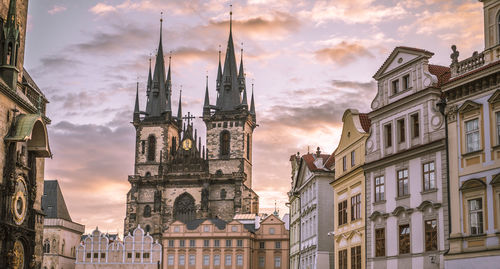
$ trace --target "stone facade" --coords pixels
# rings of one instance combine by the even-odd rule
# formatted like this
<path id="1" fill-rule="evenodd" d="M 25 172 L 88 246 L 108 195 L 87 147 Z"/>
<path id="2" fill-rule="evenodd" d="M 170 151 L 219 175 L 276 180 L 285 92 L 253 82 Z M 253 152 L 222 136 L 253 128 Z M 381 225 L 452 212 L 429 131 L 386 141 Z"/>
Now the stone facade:
<path id="1" fill-rule="evenodd" d="M 97 268 L 106 269 L 116 269 L 120 268 L 129 269 L 137 268 L 142 269 L 157 269 L 162 263 L 162 246 L 156 241 L 139 226 L 130 233 L 127 234 L 122 241 L 118 240 L 114 240 L 100 232 L 97 228 L 92 232 L 90 236 L 86 237 L 76 249 L 76 260 L 74 269 L 93 269 Z"/>
<path id="2" fill-rule="evenodd" d="M 500 74 L 500 24 L 500 2 L 492 0 L 483 0 L 484 12 L 485 50 L 479 53 L 475 52 L 471 57 L 459 61 L 457 47 L 452 46 L 451 65 L 452 75 L 450 79 L 442 88 L 447 101 L 446 110 L 448 127 L 449 168 L 451 231 L 449 241 L 449 252 L 444 256 L 445 268 L 469 268 L 476 267 L 480 264 L 481 268 L 498 268 L 500 261 L 500 238 L 498 232 L 500 228 Z"/>
<path id="3" fill-rule="evenodd" d="M 23 67 L 28 0 L 1 0 L 0 5 L 0 135 L 4 141 L 0 145 L 0 168 L 2 175 L 0 182 L 0 244 L 0 268 L 24 268 L 28 266 L 40 267 L 42 260 L 43 214 L 41 210 L 41 198 L 43 189 L 44 167 L 44 158 L 51 156 L 46 128 L 50 121 L 45 114 L 46 98 Z"/>
<path id="4" fill-rule="evenodd" d="M 186 222 L 197 219 L 218 218 L 229 222 L 235 214 L 258 213 L 259 202 L 257 194 L 252 190 L 252 139 L 253 131 L 256 126 L 255 109 L 252 96 L 252 107 L 248 108 L 242 61 L 240 65 L 240 73 L 226 71 L 236 69 L 232 34 L 229 35 L 227 54 L 223 73 L 219 59 L 219 74 L 217 80 L 218 92 L 223 91 L 219 88 L 224 86 L 227 96 L 217 100 L 217 105 L 210 105 L 208 90 L 208 78 L 202 117 L 206 126 L 206 149 L 194 128 L 191 114 L 183 115 L 180 97 L 177 116 L 173 116 L 171 105 L 171 78 L 170 61 L 166 76 L 163 60 L 161 35 L 153 75 L 150 70 L 147 91 L 147 104 L 145 112 L 139 111 L 139 90 L 137 90 L 136 101 L 133 119 L 133 124 L 136 129 L 136 147 L 134 175 L 128 177 L 131 187 L 127 195 L 127 207 L 124 227 L 125 233 L 140 225 L 156 239 L 160 239 L 163 232 L 176 220 Z"/>
<path id="5" fill-rule="evenodd" d="M 436 105 L 441 95 L 440 86 L 450 75 L 450 68 L 428 64 L 433 53 L 422 49 L 403 47 L 396 47 L 374 76 L 378 83 L 378 92 L 372 103 L 373 111 L 369 113 L 371 124 L 371 131 L 366 144 L 366 163 L 364 167 L 366 179 L 366 230 L 367 268 L 443 268 L 443 254 L 447 247 L 448 226 L 446 172 L 445 132 L 444 118 L 440 113 Z"/>
<path id="6" fill-rule="evenodd" d="M 334 248 L 332 239 L 327 236 L 332 230 L 334 221 L 333 214 L 333 210 L 334 206 L 333 202 L 334 190 L 328 185 L 334 178 L 334 155 L 329 155 L 321 154 L 318 147 L 316 154 L 307 154 L 302 156 L 296 155 L 291 156 L 292 172 L 292 187 L 289 193 L 290 205 L 290 267 L 294 269 L 303 268 L 308 268 L 312 269 L 321 268 L 332 268 L 334 261 Z"/>

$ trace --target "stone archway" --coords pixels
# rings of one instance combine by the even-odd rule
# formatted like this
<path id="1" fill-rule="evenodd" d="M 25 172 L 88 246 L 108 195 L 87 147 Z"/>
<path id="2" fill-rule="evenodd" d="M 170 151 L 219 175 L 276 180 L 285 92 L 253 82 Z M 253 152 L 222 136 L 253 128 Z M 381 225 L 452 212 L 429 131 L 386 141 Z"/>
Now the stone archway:
<path id="1" fill-rule="evenodd" d="M 193 197 L 188 193 L 184 192 L 186 193 L 184 193 L 177 197 L 174 203 L 174 219 L 186 223 L 196 218 L 196 210 L 195 201 Z"/>

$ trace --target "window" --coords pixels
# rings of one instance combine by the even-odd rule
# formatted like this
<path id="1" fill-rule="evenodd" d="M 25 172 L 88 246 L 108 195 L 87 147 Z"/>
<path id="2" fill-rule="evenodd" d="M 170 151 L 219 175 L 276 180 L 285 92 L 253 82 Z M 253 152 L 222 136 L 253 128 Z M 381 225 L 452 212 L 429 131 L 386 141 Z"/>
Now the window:
<path id="1" fill-rule="evenodd" d="M 185 247 L 185 240 L 179 240 L 179 246 L 181 247 Z"/>
<path id="2" fill-rule="evenodd" d="M 87 253 L 86 258 L 89 259 L 91 258 L 91 253 Z M 131 254 L 132 253 L 127 253 L 130 254 L 130 257 L 128 258 L 131 258 Z"/>
<path id="3" fill-rule="evenodd" d="M 143 258 L 148 259 L 150 258 L 150 253 L 149 252 L 145 252 L 144 254 L 143 252 Z"/>
<path id="4" fill-rule="evenodd" d="M 354 149 L 351 153 L 351 167 L 354 167 L 355 165 L 355 153 Z"/>
<path id="5" fill-rule="evenodd" d="M 150 227 L 151 228 L 149 224 L 147 226 L 146 224 L 145 231 L 147 233 L 151 232 L 150 231 Z"/>
<path id="6" fill-rule="evenodd" d="M 145 142 L 143 139 L 141 142 L 141 154 L 145 154 Z"/>
<path id="7" fill-rule="evenodd" d="M 220 151 L 221 157 L 229 157 L 230 151 L 230 133 L 226 130 L 225 130 L 221 132 L 221 136 Z"/>
<path id="8" fill-rule="evenodd" d="M 190 247 L 195 247 L 195 240 L 190 240 Z"/>
<path id="9" fill-rule="evenodd" d="M 408 187 L 408 169 L 402 169 L 404 170 L 400 170 L 397 172 L 398 184 L 398 195 L 399 197 L 404 196 L 409 194 Z"/>
<path id="10" fill-rule="evenodd" d="M 433 251 L 437 250 L 437 221 L 435 220 L 429 220 L 425 221 L 425 250 L 428 251 Z"/>
<path id="11" fill-rule="evenodd" d="M 215 241 L 214 239 L 214 245 L 215 247 L 219 247 L 220 245 L 220 240 L 216 239 Z"/>
<path id="12" fill-rule="evenodd" d="M 195 261 L 196 259 L 194 254 L 190 254 L 189 257 L 189 265 L 195 265 Z"/>
<path id="13" fill-rule="evenodd" d="M 210 256 L 208 255 L 203 255 L 203 265 L 205 266 L 209 266 L 210 264 Z"/>
<path id="14" fill-rule="evenodd" d="M 343 171 L 346 171 L 347 169 L 347 159 L 346 158 L 348 157 L 344 156 L 342 160 L 343 160 Z"/>
<path id="15" fill-rule="evenodd" d="M 222 200 L 226 198 L 227 194 L 226 190 L 225 189 L 221 189 L 220 193 L 220 197 Z"/>
<path id="16" fill-rule="evenodd" d="M 358 219 L 361 217 L 361 194 L 359 194 L 352 197 L 351 198 L 351 221 Z"/>
<path id="17" fill-rule="evenodd" d="M 419 125 L 419 117 L 418 113 L 417 113 L 410 116 L 412 129 L 411 131 L 412 133 L 412 138 L 416 138 L 419 137 L 420 132 Z"/>
<path id="18" fill-rule="evenodd" d="M 351 247 L 351 269 L 361 269 L 361 246 Z"/>
<path id="19" fill-rule="evenodd" d="M 236 265 L 238 266 L 242 266 L 243 264 L 243 255 L 241 254 L 237 254 L 236 257 L 237 258 Z"/>
<path id="20" fill-rule="evenodd" d="M 127 253 L 127 258 L 130 259 L 132 258 L 132 253 L 130 252 Z M 89 256 L 88 258 L 90 258 Z"/>
<path id="21" fill-rule="evenodd" d="M 269 234 L 274 235 L 275 233 L 275 228 L 270 228 L 269 230 Z"/>
<path id="22" fill-rule="evenodd" d="M 50 253 L 50 244 L 49 240 L 45 240 L 44 243 L 43 248 L 43 252 L 46 253 Z"/>
<path id="23" fill-rule="evenodd" d="M 281 249 L 281 243 L 282 242 L 278 241 L 276 242 L 275 243 L 275 248 L 277 249 Z"/>
<path id="24" fill-rule="evenodd" d="M 232 226 L 231 228 L 232 232 L 237 232 L 238 231 L 238 227 L 236 226 Z"/>
<path id="25" fill-rule="evenodd" d="M 265 242 L 259 242 L 259 247 L 260 249 L 264 249 L 265 247 Z"/>
<path id="26" fill-rule="evenodd" d="M 179 254 L 179 265 L 185 265 L 185 255 L 181 254 L 180 256 Z"/>
<path id="27" fill-rule="evenodd" d="M 140 259 L 140 255 L 141 257 L 140 253 L 136 252 L 135 255 L 135 257 L 136 259 Z"/>
<path id="28" fill-rule="evenodd" d="M 208 240 L 204 240 L 204 247 L 209 247 L 209 242 L 211 241 Z"/>
<path id="29" fill-rule="evenodd" d="M 169 248 L 170 247 L 174 247 L 174 240 L 169 240 L 168 243 Z"/>
<path id="30" fill-rule="evenodd" d="M 345 250 L 340 250 L 338 253 L 339 265 L 339 269 L 347 269 L 347 249 L 343 249 Z"/>
<path id="31" fill-rule="evenodd" d="M 500 111 L 498 112 L 496 112 L 496 121 L 497 137 L 497 145 L 500 145 Z"/>
<path id="32" fill-rule="evenodd" d="M 176 233 L 180 232 L 180 230 L 179 226 L 175 226 L 174 228 L 174 232 Z"/>
<path id="33" fill-rule="evenodd" d="M 206 225 L 204 227 L 204 232 L 210 232 L 210 226 Z"/>
<path id="34" fill-rule="evenodd" d="M 106 254 L 105 253 L 101 253 L 101 258 L 105 258 L 106 256 Z"/>
<path id="35" fill-rule="evenodd" d="M 401 143 L 405 142 L 405 120 L 403 119 L 399 119 L 398 121 L 397 119 L 398 133 L 398 137 L 399 143 Z"/>
<path id="36" fill-rule="evenodd" d="M 155 136 L 152 135 L 148 137 L 148 155 L 147 160 L 150 161 L 155 161 L 156 147 L 156 140 Z"/>
<path id="37" fill-rule="evenodd" d="M 402 254 L 410 253 L 410 229 L 409 224 L 404 224 L 406 225 L 400 225 L 399 228 L 399 253 Z"/>
<path id="38" fill-rule="evenodd" d="M 404 76 L 403 77 L 403 90 L 406 90 L 410 88 L 410 78 L 409 74 Z"/>
<path id="39" fill-rule="evenodd" d="M 395 79 L 397 80 L 392 81 L 392 93 L 393 95 L 398 93 L 399 91 L 399 79 Z"/>
<path id="40" fill-rule="evenodd" d="M 243 240 L 239 239 L 237 241 L 237 245 L 238 247 L 242 247 L 243 245 Z"/>
<path id="41" fill-rule="evenodd" d="M 385 180 L 384 176 L 380 176 L 375 178 L 375 202 L 381 201 L 385 200 Z"/>
<path id="42" fill-rule="evenodd" d="M 375 245 L 376 251 L 375 256 L 378 257 L 385 256 L 385 228 L 380 228 L 375 230 Z"/>
<path id="43" fill-rule="evenodd" d="M 168 258 L 168 265 L 174 265 L 174 256 L 173 254 L 169 254 L 167 260 Z"/>
<path id="44" fill-rule="evenodd" d="M 232 256 L 230 255 L 225 255 L 225 265 L 231 265 L 232 263 Z"/>
<path id="45" fill-rule="evenodd" d="M 145 217 L 151 217 L 151 207 L 148 205 L 147 204 L 144 208 L 143 215 Z"/>
<path id="46" fill-rule="evenodd" d="M 232 240 L 226 240 L 226 247 L 231 247 L 232 244 Z"/>
<path id="47" fill-rule="evenodd" d="M 470 233 L 471 235 L 475 235 L 482 234 L 483 232 L 483 219 L 482 202 L 482 198 L 477 198 L 468 201 L 469 207 L 469 217 Z"/>
<path id="48" fill-rule="evenodd" d="M 172 137 L 172 141 L 171 150 L 172 155 L 175 155 L 176 153 L 177 148 L 176 141 L 176 137 Z"/>
<path id="49" fill-rule="evenodd" d="M 216 254 L 215 256 L 214 254 L 214 264 L 215 266 L 219 266 L 220 264 L 220 255 Z"/>
<path id="50" fill-rule="evenodd" d="M 274 257 L 274 266 L 275 268 L 279 267 L 277 268 L 281 267 L 281 257 Z"/>
<path id="51" fill-rule="evenodd" d="M 391 124 L 388 124 L 384 125 L 384 127 L 385 143 L 385 147 L 391 147 L 392 145 L 392 126 Z"/>
<path id="52" fill-rule="evenodd" d="M 338 204 L 338 224 L 339 226 L 347 223 L 347 200 L 343 201 Z"/>
<path id="53" fill-rule="evenodd" d="M 265 265 L 265 257 L 263 256 L 259 256 L 259 267 L 262 267 L 262 269 Z"/>
<path id="54" fill-rule="evenodd" d="M 479 130 L 478 119 L 474 119 L 465 122 L 466 138 L 467 153 L 468 152 L 472 152 L 477 151 L 480 149 L 479 140 Z"/>
<path id="55" fill-rule="evenodd" d="M 426 190 L 430 190 L 435 189 L 435 166 L 434 162 L 430 162 L 423 165 L 423 177 L 424 191 Z"/>

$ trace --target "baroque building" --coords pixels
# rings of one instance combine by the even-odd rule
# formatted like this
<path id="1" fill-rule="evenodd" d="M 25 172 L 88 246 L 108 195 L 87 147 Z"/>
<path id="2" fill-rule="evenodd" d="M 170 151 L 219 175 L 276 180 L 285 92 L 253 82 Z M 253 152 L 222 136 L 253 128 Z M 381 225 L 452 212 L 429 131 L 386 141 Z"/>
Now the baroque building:
<path id="1" fill-rule="evenodd" d="M 366 184 L 366 255 L 368 268 L 444 268 L 443 255 L 447 247 L 448 227 L 446 170 L 445 131 L 444 118 L 436 107 L 441 95 L 440 87 L 450 75 L 449 68 L 428 63 L 433 53 L 422 49 L 403 47 L 396 47 L 373 77 L 377 81 L 378 89 L 377 94 L 371 104 L 373 111 L 369 113 L 371 124 L 371 131 L 366 142 L 365 170 Z"/>
<path id="2" fill-rule="evenodd" d="M 51 156 L 46 127 L 51 121 L 45 114 L 45 107 L 48 102 L 44 95 L 23 67 L 25 46 L 28 0 L 0 0 L 0 137 L 4 140 L 0 144 L 0 168 L 2 175 L 0 182 L 0 268 L 40 268 L 42 260 L 43 214 L 41 210 L 41 198 L 43 189 L 44 173 L 44 158 Z"/>
<path id="3" fill-rule="evenodd" d="M 290 159 L 292 168 L 292 186 L 290 192 L 288 193 L 290 209 L 290 268 L 294 269 L 303 268 L 315 269 L 318 268 L 332 268 L 334 261 L 334 247 L 331 239 L 326 236 L 332 229 L 334 221 L 333 214 L 333 210 L 334 206 L 333 202 L 334 190 L 328 185 L 334 178 L 334 155 L 322 154 L 318 146 L 317 152 L 312 154 L 308 153 L 300 157 L 300 154 L 292 155 Z"/>
<path id="4" fill-rule="evenodd" d="M 365 146 L 370 130 L 370 121 L 367 114 L 360 113 L 354 109 L 347 109 L 342 118 L 343 126 L 339 144 L 333 154 L 335 162 L 335 175 L 334 179 L 331 183 L 334 193 L 333 199 L 334 205 L 334 220 L 336 221 L 334 226 L 334 241 L 336 257 L 336 268 L 343 269 L 351 268 L 356 269 L 366 268 L 365 219 L 365 176 L 363 166 L 365 162 Z"/>
<path id="5" fill-rule="evenodd" d="M 248 103 L 242 55 L 238 71 L 232 35 L 232 20 L 230 20 L 229 36 L 223 67 L 221 63 L 221 55 L 219 51 L 219 64 L 216 82 L 217 98 L 215 105 L 211 104 L 209 98 L 208 77 L 206 87 L 202 118 L 206 127 L 206 148 L 201 146 L 201 140 L 193 126 L 192 115 L 183 116 L 180 96 L 177 115 L 173 115 L 171 98 L 172 90 L 171 62 L 170 57 L 166 73 L 163 57 L 162 35 L 160 25 L 160 39 L 153 73 L 150 66 L 146 91 L 147 101 L 145 112 L 139 109 L 139 92 L 137 88 L 133 122 L 136 132 L 135 163 L 134 175 L 128 177 L 131 187 L 127 195 L 127 207 L 124 228 L 125 232 L 132 230 L 139 225 L 156 239 L 160 238 L 164 230 L 173 222 L 177 220 L 185 223 L 197 219 L 221 219 L 230 222 L 235 214 L 258 213 L 258 196 L 252 189 L 252 141 L 253 131 L 257 125 L 253 92 L 250 107 Z"/>
<path id="6" fill-rule="evenodd" d="M 72 221 L 69 213 L 61 190 L 57 180 L 46 180 L 44 183 L 44 189 L 42 199 L 42 208 L 45 213 L 43 235 L 43 260 L 42 269 L 67 268 L 75 268 L 76 252 L 76 247 L 80 244 L 81 237 L 85 230 L 85 226 Z"/>
<path id="7" fill-rule="evenodd" d="M 447 268 L 472 268 L 480 264 L 482 268 L 498 268 L 500 261 L 500 237 L 498 232 L 500 228 L 500 44 L 500 2 L 493 0 L 483 0 L 484 16 L 485 50 L 481 52 L 474 52 L 471 57 L 458 61 L 459 53 L 456 46 L 452 46 L 451 63 L 451 78 L 443 87 L 444 97 L 448 104 L 446 109 L 448 136 L 451 228 L 449 240 L 449 251 L 445 256 L 445 263 Z"/>

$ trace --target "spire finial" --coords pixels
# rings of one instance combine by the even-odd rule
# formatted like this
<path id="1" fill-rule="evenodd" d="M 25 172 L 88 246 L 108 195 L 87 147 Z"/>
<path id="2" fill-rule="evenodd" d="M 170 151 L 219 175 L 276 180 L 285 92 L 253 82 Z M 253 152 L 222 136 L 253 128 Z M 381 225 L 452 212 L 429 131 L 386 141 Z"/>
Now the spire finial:
<path id="1" fill-rule="evenodd" d="M 232 32 L 232 4 L 230 4 L 230 32 Z"/>
<path id="2" fill-rule="evenodd" d="M 160 25 L 160 36 L 161 38 L 162 30 L 163 16 L 163 12 L 161 12 Z"/>

